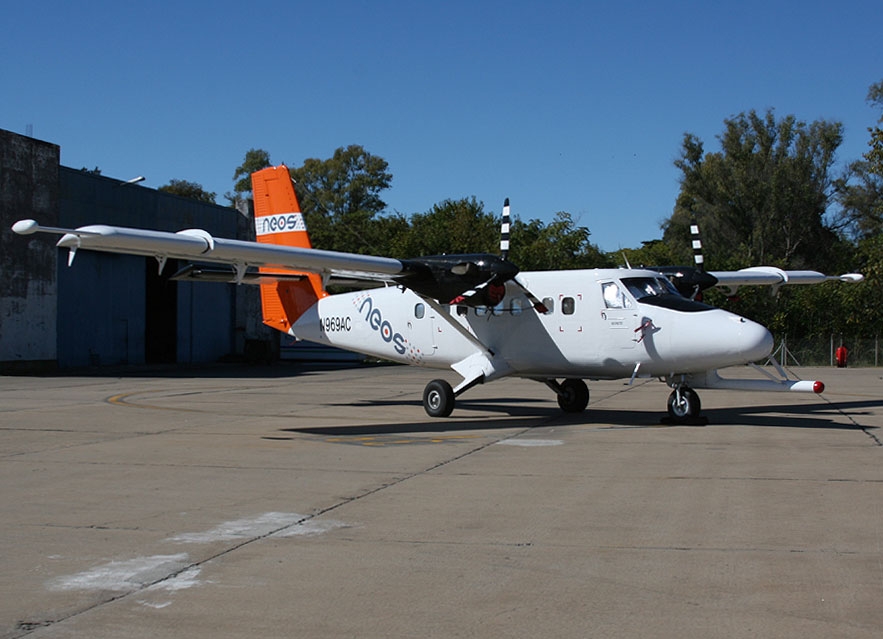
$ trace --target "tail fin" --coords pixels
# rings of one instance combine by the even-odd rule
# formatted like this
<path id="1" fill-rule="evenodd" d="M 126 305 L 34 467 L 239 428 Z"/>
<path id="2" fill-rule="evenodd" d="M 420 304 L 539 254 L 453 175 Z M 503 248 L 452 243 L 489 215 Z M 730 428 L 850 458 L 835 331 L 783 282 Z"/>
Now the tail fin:
<path id="1" fill-rule="evenodd" d="M 312 248 L 288 168 L 282 165 L 263 169 L 252 174 L 256 238 L 258 242 L 307 248 Z M 270 327 L 287 333 L 295 321 L 319 299 L 327 296 L 320 275 L 279 268 L 261 267 L 260 272 L 290 275 L 301 275 L 304 279 L 286 280 L 261 284 L 263 322 Z"/>

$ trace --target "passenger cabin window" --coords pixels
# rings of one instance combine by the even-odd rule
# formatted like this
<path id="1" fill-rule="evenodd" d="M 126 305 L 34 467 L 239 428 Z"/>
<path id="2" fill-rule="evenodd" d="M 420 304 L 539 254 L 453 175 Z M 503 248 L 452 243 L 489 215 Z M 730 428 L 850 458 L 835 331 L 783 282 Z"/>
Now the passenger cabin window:
<path id="1" fill-rule="evenodd" d="M 631 302 L 621 289 L 617 283 L 613 282 L 607 282 L 602 284 L 602 290 L 604 302 L 606 307 L 612 309 L 624 309 L 631 308 Z"/>
<path id="2" fill-rule="evenodd" d="M 554 299 L 551 297 L 546 297 L 542 299 L 542 303 L 547 310 L 547 314 L 552 314 L 554 310 Z"/>
<path id="3" fill-rule="evenodd" d="M 463 316 L 467 315 L 468 311 L 468 307 L 464 306 L 458 306 L 457 305 L 456 310 L 458 316 Z"/>
<path id="4" fill-rule="evenodd" d="M 425 312 L 425 307 L 423 303 L 416 303 L 414 311 L 415 318 L 420 319 L 424 318 Z"/>
<path id="5" fill-rule="evenodd" d="M 575 301 L 573 297 L 563 297 L 561 304 L 561 310 L 564 315 L 572 315 L 575 310 Z"/>

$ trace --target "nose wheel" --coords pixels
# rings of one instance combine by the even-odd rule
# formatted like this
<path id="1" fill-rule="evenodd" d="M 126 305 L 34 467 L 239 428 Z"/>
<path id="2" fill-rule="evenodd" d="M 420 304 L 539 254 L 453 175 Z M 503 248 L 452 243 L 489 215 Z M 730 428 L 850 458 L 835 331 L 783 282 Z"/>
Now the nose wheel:
<path id="1" fill-rule="evenodd" d="M 691 423 L 699 419 L 701 408 L 701 403 L 698 394 L 691 388 L 684 386 L 679 386 L 674 389 L 670 395 L 667 402 L 667 410 L 671 422 L 680 424 L 687 423 Z"/>

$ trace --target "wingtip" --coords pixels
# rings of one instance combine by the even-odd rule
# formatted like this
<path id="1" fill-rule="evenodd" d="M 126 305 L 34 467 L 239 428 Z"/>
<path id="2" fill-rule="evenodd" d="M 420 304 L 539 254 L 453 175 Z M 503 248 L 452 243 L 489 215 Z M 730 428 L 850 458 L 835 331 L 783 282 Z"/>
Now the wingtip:
<path id="1" fill-rule="evenodd" d="M 37 232 L 40 228 L 38 222 L 32 219 L 18 220 L 12 227 L 12 230 L 19 235 L 28 235 Z"/>

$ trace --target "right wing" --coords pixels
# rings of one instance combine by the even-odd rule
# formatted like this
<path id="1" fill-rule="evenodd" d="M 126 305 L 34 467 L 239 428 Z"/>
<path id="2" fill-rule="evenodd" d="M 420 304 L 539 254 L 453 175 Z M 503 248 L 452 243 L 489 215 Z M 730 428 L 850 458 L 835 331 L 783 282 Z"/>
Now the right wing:
<path id="1" fill-rule="evenodd" d="M 668 278 L 681 294 L 692 299 L 704 290 L 715 287 L 725 290 L 728 295 L 734 295 L 740 286 L 771 286 L 775 288 L 787 284 L 816 284 L 828 281 L 837 281 L 855 283 L 863 281 L 864 275 L 857 273 L 848 273 L 836 276 L 829 276 L 819 272 L 806 270 L 788 271 L 774 267 L 764 266 L 752 267 L 734 271 L 706 271 L 698 267 L 675 266 L 665 266 L 661 267 L 648 267 L 648 269 L 658 272 Z"/>
<path id="2" fill-rule="evenodd" d="M 816 284 L 828 281 L 839 281 L 853 283 L 861 282 L 864 278 L 860 273 L 849 273 L 837 276 L 829 276 L 816 271 L 803 270 L 795 271 L 788 271 L 773 267 L 763 266 L 746 268 L 736 271 L 711 271 L 707 273 L 717 280 L 715 286 L 726 289 L 730 294 L 734 294 L 739 286 L 758 285 L 770 285 L 775 287 L 786 284 Z"/>

